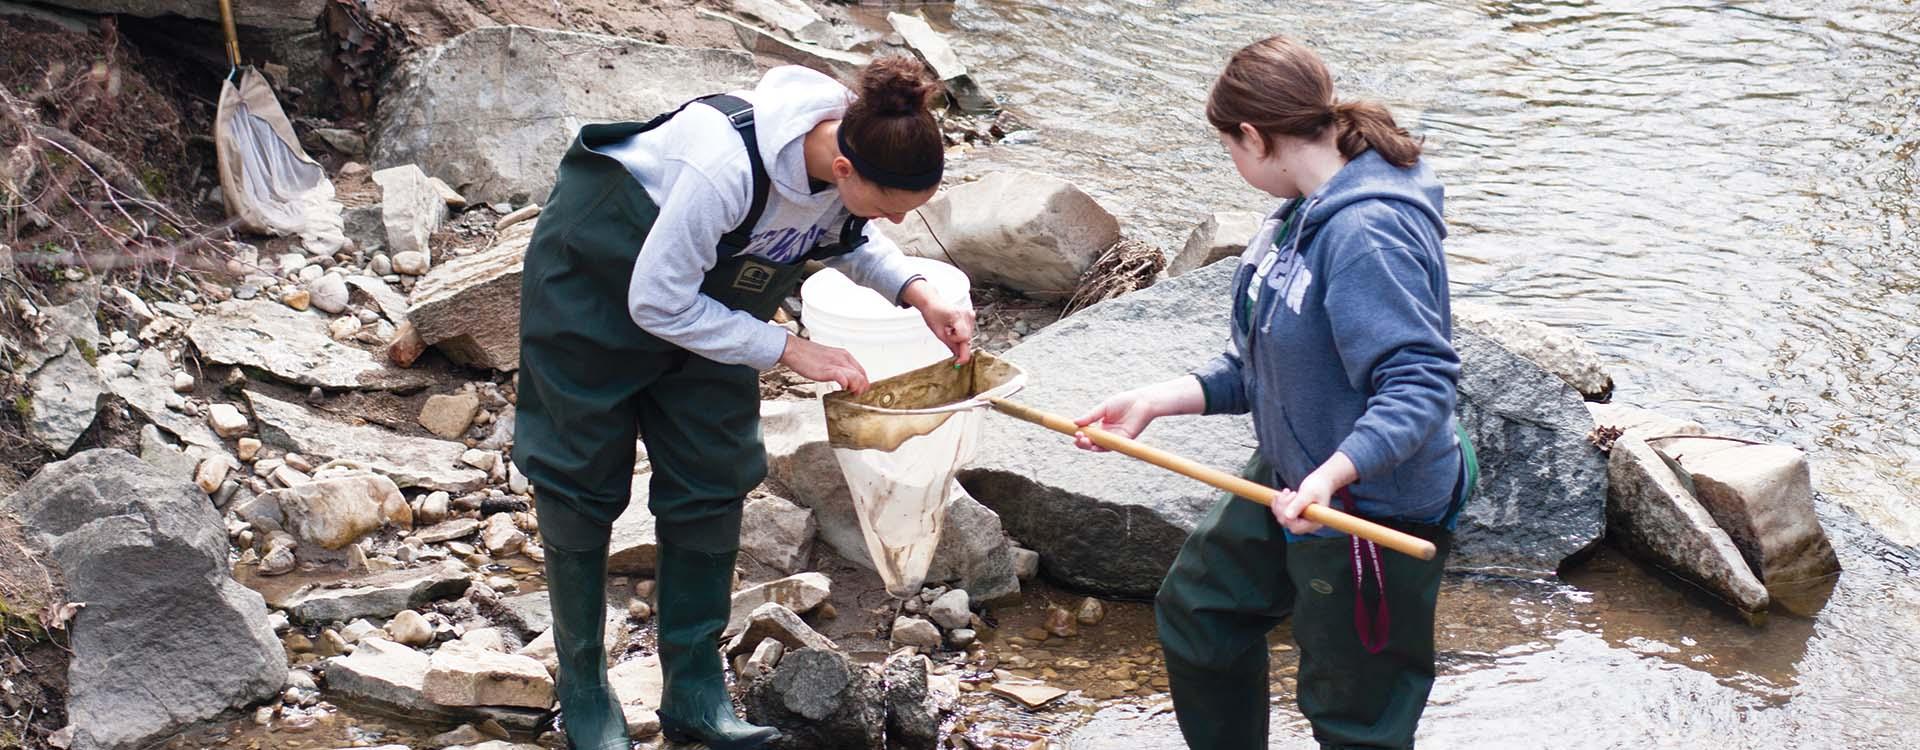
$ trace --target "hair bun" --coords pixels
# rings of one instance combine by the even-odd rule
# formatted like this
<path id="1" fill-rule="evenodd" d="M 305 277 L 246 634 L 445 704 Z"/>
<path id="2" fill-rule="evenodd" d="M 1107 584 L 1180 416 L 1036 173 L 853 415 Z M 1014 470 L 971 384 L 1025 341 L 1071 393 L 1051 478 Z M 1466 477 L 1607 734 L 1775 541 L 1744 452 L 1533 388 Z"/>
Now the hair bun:
<path id="1" fill-rule="evenodd" d="M 888 56 L 876 59 L 862 70 L 858 82 L 859 96 L 875 115 L 894 117 L 914 115 L 927 109 L 929 100 L 939 88 L 924 65 L 916 59 L 904 56 Z"/>

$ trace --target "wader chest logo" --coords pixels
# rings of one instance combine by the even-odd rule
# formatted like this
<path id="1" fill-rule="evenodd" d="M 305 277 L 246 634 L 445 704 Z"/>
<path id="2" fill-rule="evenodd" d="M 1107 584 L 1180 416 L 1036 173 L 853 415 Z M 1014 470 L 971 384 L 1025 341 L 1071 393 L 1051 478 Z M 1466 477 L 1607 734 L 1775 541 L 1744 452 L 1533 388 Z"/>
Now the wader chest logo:
<path id="1" fill-rule="evenodd" d="M 1329 595 L 1334 592 L 1332 585 L 1323 579 L 1316 578 L 1310 580 L 1309 585 L 1313 590 L 1323 595 Z"/>
<path id="2" fill-rule="evenodd" d="M 767 290 L 774 276 L 774 271 L 771 267 L 755 262 L 750 261 L 743 263 L 731 286 L 734 289 L 751 293 L 761 293 Z"/>

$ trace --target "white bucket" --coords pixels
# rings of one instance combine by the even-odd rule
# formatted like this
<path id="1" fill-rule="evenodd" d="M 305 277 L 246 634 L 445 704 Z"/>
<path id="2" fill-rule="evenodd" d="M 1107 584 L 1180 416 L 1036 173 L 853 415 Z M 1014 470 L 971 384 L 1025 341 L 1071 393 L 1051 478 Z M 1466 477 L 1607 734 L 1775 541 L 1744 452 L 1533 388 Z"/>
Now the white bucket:
<path id="1" fill-rule="evenodd" d="M 862 366 L 871 382 L 938 362 L 951 356 L 950 350 L 927 327 L 918 310 L 898 307 L 880 294 L 859 285 L 840 272 L 829 268 L 812 275 L 801 287 L 802 322 L 811 341 L 847 350 Z M 925 277 L 941 298 L 956 306 L 970 307 L 970 279 L 959 269 L 934 259 L 906 258 L 914 272 Z"/>

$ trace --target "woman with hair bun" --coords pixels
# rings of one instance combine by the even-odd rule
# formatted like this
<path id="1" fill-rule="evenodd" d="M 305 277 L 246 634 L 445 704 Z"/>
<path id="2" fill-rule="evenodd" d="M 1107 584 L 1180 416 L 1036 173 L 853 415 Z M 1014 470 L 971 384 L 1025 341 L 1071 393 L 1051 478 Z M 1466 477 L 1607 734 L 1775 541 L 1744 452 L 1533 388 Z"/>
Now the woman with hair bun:
<path id="1" fill-rule="evenodd" d="M 1452 346 L 1441 185 L 1420 161 L 1421 147 L 1379 104 L 1339 100 L 1321 57 L 1294 40 L 1273 36 L 1234 53 L 1210 92 L 1206 114 L 1245 182 L 1285 201 L 1250 242 L 1231 285 L 1231 348 L 1191 374 L 1110 397 L 1078 422 L 1133 437 L 1159 416 L 1252 412 L 1258 446 L 1245 476 L 1282 489 L 1269 508 L 1229 496 L 1220 498 L 1187 539 L 1157 594 L 1156 617 L 1179 724 L 1189 747 L 1208 750 L 1267 748 L 1269 676 L 1266 634 L 1289 615 L 1299 652 L 1298 704 L 1322 748 L 1410 748 L 1434 679 L 1434 610 L 1452 528 L 1478 472 L 1471 448 L 1454 417 L 1459 360 Z M 1399 555 L 1301 518 L 1308 504 L 1328 504 L 1433 541 L 1439 553 L 1430 562 Z"/>
<path id="2" fill-rule="evenodd" d="M 724 750 L 759 748 L 779 735 L 735 716 L 716 643 L 728 619 L 744 498 L 767 473 L 759 422 L 758 373 L 779 363 L 806 377 L 861 392 L 867 375 L 847 351 L 809 342 L 767 322 L 798 281 L 805 260 L 820 260 L 901 306 L 915 308 L 961 363 L 968 359 L 974 315 L 942 300 L 868 220 L 898 221 L 935 195 L 943 170 L 943 136 L 927 106 L 940 87 L 917 60 L 883 57 L 862 70 L 855 92 L 825 75 L 800 67 L 772 68 L 753 89 L 699 98 L 649 122 L 586 125 L 566 154 L 526 254 L 521 301 L 521 347 L 514 460 L 535 486 L 559 666 L 558 699 L 568 745 L 576 750 L 629 750 L 625 721 L 607 680 L 604 601 L 610 528 L 627 506 L 639 437 L 653 465 L 648 502 L 658 534 L 658 648 L 665 683 L 658 714 L 665 737 Z"/>

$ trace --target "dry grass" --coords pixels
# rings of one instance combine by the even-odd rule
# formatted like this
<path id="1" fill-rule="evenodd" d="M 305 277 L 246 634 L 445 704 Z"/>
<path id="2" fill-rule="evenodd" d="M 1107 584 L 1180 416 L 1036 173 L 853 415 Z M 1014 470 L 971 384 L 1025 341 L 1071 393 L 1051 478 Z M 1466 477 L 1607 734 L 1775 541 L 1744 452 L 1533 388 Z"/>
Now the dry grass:
<path id="1" fill-rule="evenodd" d="M 1123 238 L 1103 253 L 1082 276 L 1073 295 L 1064 307 L 1063 318 L 1102 301 L 1123 295 L 1153 285 L 1166 266 L 1166 255 L 1157 247 L 1138 240 Z"/>

